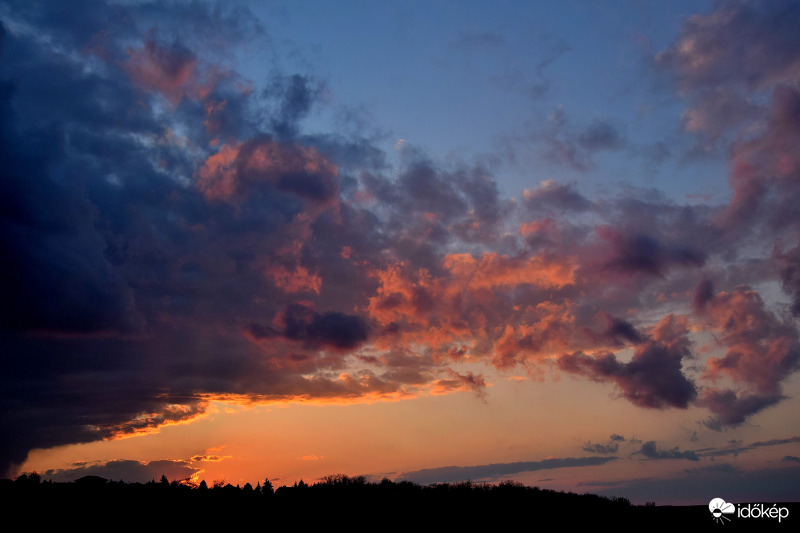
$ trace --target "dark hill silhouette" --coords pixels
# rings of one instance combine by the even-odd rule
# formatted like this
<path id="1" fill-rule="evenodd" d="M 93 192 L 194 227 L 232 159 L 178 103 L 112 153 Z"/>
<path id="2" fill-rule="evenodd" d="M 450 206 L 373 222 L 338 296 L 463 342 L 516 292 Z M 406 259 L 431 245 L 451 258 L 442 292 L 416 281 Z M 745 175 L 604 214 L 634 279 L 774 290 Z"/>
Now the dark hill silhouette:
<path id="1" fill-rule="evenodd" d="M 532 487 L 509 481 L 496 484 L 446 483 L 423 486 L 407 481 L 396 482 L 386 479 L 371 483 L 361 476 L 331 475 L 311 485 L 301 480 L 290 486 L 282 486 L 274 490 L 268 478 L 254 487 L 249 484 L 242 487 L 219 483 L 210 488 L 204 483 L 197 486 L 175 480 L 170 483 L 163 475 L 160 482 L 136 483 L 106 481 L 101 478 L 70 483 L 42 482 L 37 474 L 0 482 L 0 493 L 7 515 L 49 516 L 54 525 L 97 523 L 112 528 L 124 523 L 186 528 L 228 527 L 247 524 L 260 524 L 269 529 L 276 527 L 325 527 L 344 522 L 349 530 L 411 529 L 458 528 L 474 530 L 480 527 L 522 526 L 534 529 L 570 526 L 570 528 L 603 524 L 636 527 L 658 525 L 684 528 L 695 523 L 701 527 L 714 527 L 707 506 L 684 507 L 634 506 L 625 498 L 610 498 L 589 494 L 582 495 Z M 761 520 L 760 529 L 774 525 Z"/>
<path id="2" fill-rule="evenodd" d="M 82 486 L 100 486 L 105 485 L 108 481 L 107 479 L 99 476 L 93 475 L 88 475 L 77 479 L 73 482 Z"/>

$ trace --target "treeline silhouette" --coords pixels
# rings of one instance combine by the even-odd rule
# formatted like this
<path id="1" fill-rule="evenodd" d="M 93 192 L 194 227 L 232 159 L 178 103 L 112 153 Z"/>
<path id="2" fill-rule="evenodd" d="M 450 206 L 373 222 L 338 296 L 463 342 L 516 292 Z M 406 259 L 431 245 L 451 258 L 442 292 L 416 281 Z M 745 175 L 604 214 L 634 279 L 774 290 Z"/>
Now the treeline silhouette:
<path id="1" fill-rule="evenodd" d="M 113 482 L 93 475 L 69 483 L 44 481 L 35 473 L 22 475 L 15 481 L 0 481 L 0 498 L 9 512 L 51 517 L 55 524 L 86 521 L 115 526 L 131 521 L 131 525 L 154 519 L 168 527 L 205 527 L 255 522 L 268 526 L 326 527 L 345 520 L 348 529 L 391 529 L 440 527 L 473 529 L 480 526 L 514 525 L 541 526 L 545 524 L 576 525 L 596 525 L 608 520 L 615 524 L 645 525 L 654 523 L 703 524 L 709 521 L 709 511 L 701 507 L 670 508 L 653 505 L 635 506 L 626 499 L 548 490 L 509 481 L 496 484 L 466 482 L 436 484 L 424 486 L 407 481 L 370 482 L 364 476 L 330 475 L 310 485 L 302 481 L 275 489 L 268 478 L 253 487 L 249 482 L 242 487 L 220 482 L 209 487 L 204 481 L 198 484 L 162 478 L 145 483 Z"/>

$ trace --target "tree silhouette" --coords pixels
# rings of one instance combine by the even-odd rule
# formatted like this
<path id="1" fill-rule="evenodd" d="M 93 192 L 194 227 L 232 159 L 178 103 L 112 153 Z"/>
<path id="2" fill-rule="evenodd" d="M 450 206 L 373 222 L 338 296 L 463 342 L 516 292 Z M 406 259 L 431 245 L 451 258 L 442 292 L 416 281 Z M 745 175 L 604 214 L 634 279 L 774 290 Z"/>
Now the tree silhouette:
<path id="1" fill-rule="evenodd" d="M 268 477 L 266 477 L 265 481 L 262 487 L 262 493 L 266 496 L 270 496 L 274 494 L 274 489 L 272 484 Z"/>
<path id="2" fill-rule="evenodd" d="M 610 518 L 620 525 L 639 525 L 652 522 L 679 526 L 709 518 L 707 506 L 664 508 L 650 502 L 643 506 L 633 505 L 627 498 L 558 492 L 509 481 L 493 485 L 468 481 L 421 486 L 409 481 L 393 481 L 385 477 L 379 482 L 372 482 L 361 476 L 333 475 L 324 477 L 314 484 L 308 484 L 302 480 L 275 490 L 268 477 L 254 489 L 248 482 L 243 488 L 217 480 L 212 491 L 204 479 L 195 487 L 179 483 L 173 487 L 164 474 L 159 482 L 136 483 L 110 482 L 96 476 L 72 483 L 42 482 L 38 475 L 24 474 L 15 480 L 0 480 L 0 500 L 10 509 L 54 509 L 65 515 L 89 501 L 97 502 L 100 514 L 111 522 L 135 507 L 146 507 L 157 499 L 173 510 L 181 509 L 180 520 L 190 517 L 190 525 L 199 530 L 209 528 L 209 524 L 226 523 L 233 514 L 255 520 L 266 511 L 275 525 L 294 524 L 300 515 L 308 527 L 327 527 L 325 520 L 336 513 L 359 514 L 366 524 L 376 524 L 390 517 L 394 529 L 416 529 L 422 521 L 438 528 L 472 530 L 484 526 L 496 526 L 526 513 L 532 508 L 545 509 L 554 516 L 569 516 L 570 524 L 590 527 L 599 518 Z M 260 492 L 265 498 L 255 497 Z"/>

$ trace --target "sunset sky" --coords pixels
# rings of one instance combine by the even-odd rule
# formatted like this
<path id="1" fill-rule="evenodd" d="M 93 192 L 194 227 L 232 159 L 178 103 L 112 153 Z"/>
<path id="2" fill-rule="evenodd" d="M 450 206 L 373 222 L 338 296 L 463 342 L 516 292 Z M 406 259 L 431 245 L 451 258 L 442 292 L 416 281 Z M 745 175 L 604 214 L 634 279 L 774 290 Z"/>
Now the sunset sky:
<path id="1" fill-rule="evenodd" d="M 36 470 L 45 479 L 68 481 L 89 474 L 134 482 L 161 478 L 254 485 L 268 476 L 276 486 L 338 473 L 421 483 L 514 480 L 544 488 L 629 497 L 634 502 L 705 504 L 715 496 L 730 501 L 800 501 L 800 1 L 587 1 L 541 2 L 386 1 L 185 2 L 5 0 L 0 6 L 0 358 L 0 457 L 5 478 Z"/>

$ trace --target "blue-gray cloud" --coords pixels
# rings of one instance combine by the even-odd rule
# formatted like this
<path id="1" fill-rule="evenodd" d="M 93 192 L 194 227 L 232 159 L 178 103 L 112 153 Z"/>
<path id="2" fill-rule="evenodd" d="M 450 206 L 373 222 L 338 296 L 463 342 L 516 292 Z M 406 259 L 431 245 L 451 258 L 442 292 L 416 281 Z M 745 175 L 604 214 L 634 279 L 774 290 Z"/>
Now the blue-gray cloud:
<path id="1" fill-rule="evenodd" d="M 605 454 L 609 454 L 616 453 L 619 448 L 619 444 L 616 442 L 611 442 L 607 444 L 593 443 L 590 441 L 583 445 L 582 450 L 592 453 Z"/>
<path id="2" fill-rule="evenodd" d="M 640 450 L 633 453 L 642 455 L 648 459 L 655 460 L 662 460 L 683 459 L 693 461 L 699 461 L 700 459 L 694 451 L 680 451 L 677 447 L 669 450 L 659 449 L 654 441 L 648 441 L 641 445 Z"/>
<path id="3" fill-rule="evenodd" d="M 43 479 L 59 482 L 70 482 L 85 476 L 98 476 L 113 481 L 124 481 L 130 483 L 144 483 L 154 480 L 159 480 L 163 474 L 170 481 L 187 479 L 200 469 L 195 467 L 189 461 L 175 460 L 157 460 L 146 462 L 131 460 L 114 460 L 103 464 L 77 465 L 72 468 L 48 470 L 41 474 Z"/>
<path id="4" fill-rule="evenodd" d="M 773 439 L 766 441 L 759 441 L 744 445 L 741 441 L 732 441 L 730 446 L 724 448 L 704 450 L 699 454 L 703 456 L 718 457 L 729 455 L 737 455 L 741 453 L 745 453 L 759 448 L 785 445 L 790 444 L 800 443 L 800 435 L 787 438 L 779 439 Z"/>
<path id="5" fill-rule="evenodd" d="M 745 503 L 750 502 L 775 502 L 800 501 L 800 488 L 796 482 L 800 473 L 800 466 L 786 466 L 749 471 L 745 471 L 726 464 L 722 464 L 693 469 L 687 469 L 681 474 L 671 478 L 658 477 L 608 481 L 598 479 L 581 483 L 580 486 L 589 488 L 593 493 L 606 496 L 625 496 L 635 504 L 643 504 L 651 500 L 658 504 L 664 502 L 673 505 L 706 505 L 713 497 L 723 497 L 728 501 Z"/>
<path id="6" fill-rule="evenodd" d="M 424 484 L 444 482 L 455 482 L 469 480 L 493 479 L 518 473 L 551 469 L 602 465 L 617 459 L 617 457 L 584 457 L 580 458 L 554 458 L 535 461 L 503 463 L 469 466 L 452 466 L 424 469 L 404 473 L 397 479 Z"/>

